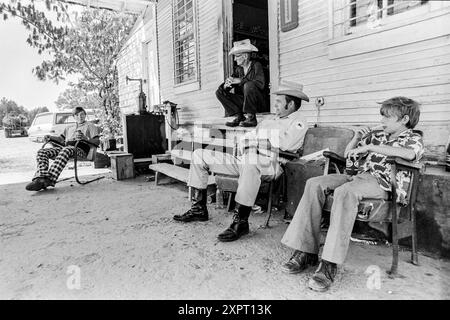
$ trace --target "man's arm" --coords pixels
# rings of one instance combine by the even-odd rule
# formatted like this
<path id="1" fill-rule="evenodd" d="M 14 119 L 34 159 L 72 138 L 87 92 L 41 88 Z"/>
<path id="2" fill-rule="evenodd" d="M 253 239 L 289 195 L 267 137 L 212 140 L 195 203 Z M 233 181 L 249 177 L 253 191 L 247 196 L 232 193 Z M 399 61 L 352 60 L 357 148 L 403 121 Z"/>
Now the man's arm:
<path id="1" fill-rule="evenodd" d="M 373 152 L 385 155 L 386 156 L 399 157 L 411 161 L 415 159 L 416 155 L 415 151 L 409 148 L 401 147 L 395 147 L 384 145 L 376 145 L 371 144 L 363 146 L 348 151 L 347 155 L 350 157 L 355 157 L 359 154 L 364 154 L 368 152 Z"/>

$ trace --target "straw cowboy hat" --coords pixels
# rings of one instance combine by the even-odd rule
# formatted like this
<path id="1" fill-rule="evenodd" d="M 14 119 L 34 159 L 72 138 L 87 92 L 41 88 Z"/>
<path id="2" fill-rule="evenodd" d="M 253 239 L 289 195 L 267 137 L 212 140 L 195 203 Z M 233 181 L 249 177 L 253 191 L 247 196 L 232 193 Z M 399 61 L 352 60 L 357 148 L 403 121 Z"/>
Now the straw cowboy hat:
<path id="1" fill-rule="evenodd" d="M 289 81 L 283 81 L 278 90 L 274 92 L 272 92 L 272 94 L 279 95 L 287 95 L 299 98 L 308 102 L 309 102 L 309 98 L 303 91 L 303 86 L 304 85 Z"/>
<path id="2" fill-rule="evenodd" d="M 251 52 L 258 52 L 258 50 L 255 46 L 251 44 L 250 39 L 246 39 L 244 40 L 233 42 L 233 48 L 230 50 L 229 55 Z"/>

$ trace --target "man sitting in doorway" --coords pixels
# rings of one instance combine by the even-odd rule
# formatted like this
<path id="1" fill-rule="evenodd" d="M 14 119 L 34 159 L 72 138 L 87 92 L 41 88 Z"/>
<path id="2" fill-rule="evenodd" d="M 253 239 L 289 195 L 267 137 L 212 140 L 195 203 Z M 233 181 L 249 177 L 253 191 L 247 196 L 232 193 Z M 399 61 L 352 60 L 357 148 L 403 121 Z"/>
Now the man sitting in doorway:
<path id="1" fill-rule="evenodd" d="M 345 174 L 333 174 L 311 178 L 307 181 L 303 195 L 292 220 L 281 241 L 285 245 L 296 250 L 290 260 L 283 266 L 283 270 L 288 273 L 301 273 L 309 267 L 318 264 L 322 210 L 325 200 L 325 190 L 329 189 L 334 190 L 334 199 L 330 215 L 330 224 L 323 249 L 321 262 L 309 282 L 309 287 L 316 291 L 327 291 L 335 278 L 337 271 L 337 265 L 344 262 L 348 249 L 352 230 L 357 214 L 358 203 L 362 198 L 387 199 L 387 192 L 391 190 L 390 165 L 386 163 L 386 157 L 390 156 L 397 157 L 412 161 L 419 161 L 424 151 L 421 135 L 412 131 L 418 122 L 420 114 L 419 105 L 416 101 L 403 97 L 394 97 L 383 102 L 380 110 L 383 129 L 381 132 L 371 132 L 365 127 L 358 131 L 348 145 L 345 152 L 345 157 L 363 157 L 357 175 L 353 176 Z M 399 172 L 397 178 L 404 182 L 409 181 L 409 177 L 403 172 Z"/>
<path id="2" fill-rule="evenodd" d="M 86 111 L 81 107 L 75 107 L 72 113 L 75 120 L 76 124 L 66 127 L 61 136 L 54 136 L 46 135 L 43 142 L 54 141 L 64 146 L 55 146 L 51 148 L 40 149 L 37 153 L 37 171 L 31 183 L 26 186 L 26 190 L 31 191 L 38 191 L 47 188 L 49 185 L 54 187 L 60 174 L 71 157 L 77 152 L 77 157 L 81 158 L 85 158 L 90 149 L 90 145 L 81 141 L 75 151 L 75 145 L 78 140 L 85 140 L 95 145 L 99 145 L 99 129 L 92 123 L 86 121 Z M 49 159 L 54 160 L 49 169 Z"/>
<path id="3" fill-rule="evenodd" d="M 245 127 L 253 127 L 257 126 L 256 112 L 259 106 L 264 108 L 265 102 L 263 91 L 266 83 L 263 68 L 261 63 L 251 60 L 251 52 L 257 52 L 258 50 L 255 46 L 251 44 L 249 39 L 235 42 L 233 47 L 228 54 L 234 55 L 234 59 L 238 65 L 231 77 L 227 78 L 223 84 L 221 84 L 216 92 L 216 96 L 223 106 L 225 110 L 225 117 L 236 116 L 234 120 L 226 123 L 227 126 L 234 127 L 239 125 Z M 230 92 L 234 88 L 234 93 Z M 247 113 L 247 118 L 243 115 Z"/>
<path id="4" fill-rule="evenodd" d="M 257 196 L 261 182 L 261 177 L 266 176 L 271 179 L 275 179 L 283 172 L 279 162 L 284 160 L 278 158 L 278 150 L 295 152 L 302 146 L 307 129 L 307 123 L 302 114 L 298 111 L 301 105 L 301 100 L 309 101 L 308 97 L 304 94 L 302 85 L 290 83 L 288 88 L 275 92 L 275 107 L 276 115 L 261 122 L 256 129 L 246 134 L 239 146 L 243 156 L 233 156 L 233 155 L 206 149 L 198 149 L 194 151 L 190 167 L 188 185 L 194 189 L 191 207 L 187 212 L 181 215 L 175 215 L 174 219 L 181 222 L 204 221 L 208 220 L 207 199 L 207 184 L 209 171 L 232 176 L 239 176 L 238 187 L 235 199 L 237 203 L 237 211 L 229 228 L 219 235 L 218 240 L 226 242 L 236 240 L 249 232 L 248 218 Z"/>

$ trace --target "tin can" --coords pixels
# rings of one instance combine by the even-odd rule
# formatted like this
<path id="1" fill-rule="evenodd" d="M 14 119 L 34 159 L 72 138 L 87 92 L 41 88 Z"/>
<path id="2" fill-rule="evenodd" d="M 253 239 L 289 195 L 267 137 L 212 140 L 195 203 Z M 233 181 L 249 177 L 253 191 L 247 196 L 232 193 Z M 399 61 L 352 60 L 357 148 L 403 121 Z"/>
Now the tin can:
<path id="1" fill-rule="evenodd" d="M 345 170 L 347 175 L 356 175 L 358 172 L 359 167 L 360 163 L 360 159 L 358 156 L 357 158 L 347 157 L 346 162 L 346 168 Z"/>

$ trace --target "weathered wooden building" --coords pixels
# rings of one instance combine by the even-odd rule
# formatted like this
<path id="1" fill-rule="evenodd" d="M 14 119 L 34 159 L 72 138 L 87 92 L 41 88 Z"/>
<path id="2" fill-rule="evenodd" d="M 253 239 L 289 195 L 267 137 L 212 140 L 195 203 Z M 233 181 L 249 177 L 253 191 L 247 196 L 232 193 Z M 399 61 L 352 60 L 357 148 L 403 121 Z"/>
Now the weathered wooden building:
<path id="1" fill-rule="evenodd" d="M 118 60 L 120 79 L 120 102 L 124 112 L 137 111 L 138 85 L 125 82 L 125 76 L 147 79 L 145 88 L 149 106 L 168 99 L 180 105 L 180 123 L 189 124 L 196 120 L 220 119 L 224 113 L 214 94 L 216 89 L 231 70 L 233 61 L 228 55 L 233 40 L 249 38 L 261 49 L 257 57 L 265 64 L 272 88 L 277 88 L 284 79 L 304 83 L 306 93 L 313 99 L 302 107 L 311 124 L 338 125 L 376 124 L 379 120 L 379 101 L 393 96 L 402 95 L 416 99 L 423 105 L 419 128 L 424 131 L 428 154 L 442 158 L 450 131 L 450 4 L 446 1 L 336 0 L 299 1 L 277 0 L 159 0 L 146 6 Z M 318 99 L 325 102 L 322 106 L 316 103 Z"/>

